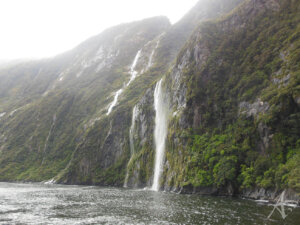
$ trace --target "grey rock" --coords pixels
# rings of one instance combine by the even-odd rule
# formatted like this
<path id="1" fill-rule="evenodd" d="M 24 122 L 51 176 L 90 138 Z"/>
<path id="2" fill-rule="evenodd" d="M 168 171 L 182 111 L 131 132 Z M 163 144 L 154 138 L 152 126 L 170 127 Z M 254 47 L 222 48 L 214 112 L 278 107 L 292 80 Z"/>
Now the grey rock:
<path id="1" fill-rule="evenodd" d="M 260 101 L 262 100 L 258 98 L 253 104 L 246 102 L 245 101 L 240 103 L 239 106 L 239 115 L 244 114 L 248 117 L 255 116 L 256 116 L 260 113 L 265 113 L 267 112 L 269 108 L 269 104 L 266 102 Z"/>
<path id="2" fill-rule="evenodd" d="M 270 135 L 270 130 L 264 123 L 260 122 L 258 125 L 258 131 L 260 136 L 260 140 L 261 140 L 259 144 L 259 149 L 260 147 L 261 152 L 265 153 L 265 151 L 269 146 L 270 141 L 272 137 L 271 133 Z"/>
<path id="3" fill-rule="evenodd" d="M 250 189 L 243 189 L 239 195 L 240 197 L 252 199 L 257 200 L 267 200 L 272 202 L 276 202 L 278 200 L 278 196 L 284 191 L 285 194 L 284 199 L 293 201 L 298 202 L 298 206 L 300 202 L 300 196 L 294 191 L 290 189 L 282 190 L 269 189 L 259 188 L 254 188 Z"/>
<path id="4" fill-rule="evenodd" d="M 133 132 L 133 137 L 134 147 L 136 145 L 135 152 L 134 158 L 136 154 L 137 156 L 146 144 L 152 146 L 153 142 L 151 138 L 153 136 L 154 126 L 155 113 L 153 105 L 154 105 L 154 98 L 153 98 L 155 86 L 150 87 L 152 88 L 147 89 L 145 93 L 141 99 L 140 99 L 136 105 L 137 110 L 137 114 L 135 122 L 135 126 Z M 150 186 L 151 180 L 149 180 L 145 183 L 141 182 L 139 178 L 140 173 L 141 169 L 146 169 L 140 166 L 142 158 L 135 161 L 132 166 L 133 172 L 129 174 L 127 186 L 129 187 L 140 188 Z"/>
<path id="5" fill-rule="evenodd" d="M 291 77 L 291 76 L 289 73 L 288 75 L 284 77 L 281 79 L 277 78 L 273 78 L 272 81 L 274 84 L 284 84 L 282 85 L 287 86 Z"/>

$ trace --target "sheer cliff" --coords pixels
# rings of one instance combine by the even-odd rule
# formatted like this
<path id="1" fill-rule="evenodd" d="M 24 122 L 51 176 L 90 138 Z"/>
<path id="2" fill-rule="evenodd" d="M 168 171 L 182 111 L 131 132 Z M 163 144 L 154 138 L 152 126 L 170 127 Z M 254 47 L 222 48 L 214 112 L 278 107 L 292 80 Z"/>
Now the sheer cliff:
<path id="1" fill-rule="evenodd" d="M 220 194 L 231 195 L 241 193 L 248 197 L 268 194 L 267 190 L 281 190 L 285 188 L 291 188 L 299 191 L 299 155 L 299 22 L 299 3 L 295 1 L 265 1 L 254 0 L 244 2 L 231 13 L 220 19 L 203 23 L 194 31 L 192 36 L 178 55 L 175 63 L 164 78 L 165 104 L 169 111 L 168 140 L 161 184 L 161 189 L 188 192 L 199 192 L 205 194 Z M 130 164 L 132 186 L 151 186 L 153 170 L 148 160 L 152 158 L 153 140 L 145 144 L 143 134 L 147 127 L 153 128 L 153 119 L 144 122 L 150 112 L 154 118 L 153 108 L 149 110 L 149 105 L 153 105 L 153 86 L 136 106 L 139 113 L 136 119 L 135 146 L 142 146 L 140 152 L 136 153 L 134 164 Z M 150 149 L 148 155 L 143 156 L 145 149 Z M 259 189 L 261 190 L 260 194 L 254 192 Z"/>

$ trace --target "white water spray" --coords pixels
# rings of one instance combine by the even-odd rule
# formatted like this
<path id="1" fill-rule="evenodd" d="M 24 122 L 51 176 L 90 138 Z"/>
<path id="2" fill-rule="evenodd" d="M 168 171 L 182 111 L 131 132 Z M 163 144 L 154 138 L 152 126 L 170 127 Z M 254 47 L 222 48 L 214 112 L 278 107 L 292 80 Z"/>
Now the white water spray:
<path id="1" fill-rule="evenodd" d="M 138 114 L 138 110 L 137 106 L 134 106 L 132 114 L 132 120 L 130 129 L 129 133 L 130 147 L 130 151 L 131 157 L 128 163 L 127 167 L 131 162 L 133 158 L 134 152 L 135 154 L 133 135 L 134 134 L 135 122 Z M 128 180 L 129 178 L 128 167 L 127 169 L 127 171 L 124 183 L 124 187 L 127 187 Z"/>
<path id="2" fill-rule="evenodd" d="M 155 150 L 155 164 L 154 173 L 153 184 L 151 189 L 155 191 L 159 191 L 160 187 L 160 183 L 159 182 L 161 175 L 163 171 L 163 165 L 165 154 L 165 147 L 167 135 L 167 125 L 168 127 L 167 118 L 167 110 L 168 108 L 165 101 L 164 100 L 164 94 L 162 88 L 162 80 L 160 80 L 156 85 L 154 93 L 154 106 L 156 115 L 155 116 L 155 128 L 154 132 Z"/>
<path id="3" fill-rule="evenodd" d="M 131 82 L 135 79 L 138 74 L 138 73 L 135 69 L 136 66 L 141 53 L 141 50 L 139 50 L 136 55 L 132 64 L 130 68 L 130 72 L 129 72 L 131 75 L 129 82 L 126 85 L 126 87 L 130 85 Z M 123 86 L 122 88 L 118 90 L 115 94 L 113 102 L 110 104 L 107 112 L 106 115 L 109 115 L 114 107 L 115 107 L 118 101 L 118 99 L 121 93 L 123 92 L 124 88 Z"/>

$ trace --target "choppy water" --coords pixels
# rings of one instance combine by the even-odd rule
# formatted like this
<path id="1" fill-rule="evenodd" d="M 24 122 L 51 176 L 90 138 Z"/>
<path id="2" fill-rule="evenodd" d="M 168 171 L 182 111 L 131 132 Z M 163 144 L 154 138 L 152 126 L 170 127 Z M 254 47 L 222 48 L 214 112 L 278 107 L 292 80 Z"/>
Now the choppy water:
<path id="1" fill-rule="evenodd" d="M 277 212 L 271 221 L 265 219 L 273 208 L 271 205 L 262 205 L 252 201 L 233 198 L 211 197 L 206 197 L 195 195 L 181 195 L 170 193 L 112 188 L 106 188 L 87 186 L 75 186 L 31 184 L 0 183 L 0 224 L 169 224 L 239 224 L 244 225 L 251 224 L 275 224 L 300 225 L 300 208 L 295 208 L 284 221 Z"/>

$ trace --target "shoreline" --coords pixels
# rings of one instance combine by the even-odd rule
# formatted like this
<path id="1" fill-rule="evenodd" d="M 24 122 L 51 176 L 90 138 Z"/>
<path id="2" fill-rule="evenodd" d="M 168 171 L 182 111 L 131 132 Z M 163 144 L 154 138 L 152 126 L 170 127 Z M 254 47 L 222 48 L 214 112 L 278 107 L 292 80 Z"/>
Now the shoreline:
<path id="1" fill-rule="evenodd" d="M 283 203 L 284 205 L 292 207 L 300 207 L 300 194 L 297 194 L 297 192 L 291 189 L 278 190 L 274 189 L 254 188 L 245 189 L 240 192 L 226 192 L 225 189 L 219 189 L 212 187 L 193 187 L 191 190 L 191 187 L 183 187 L 179 188 L 173 188 L 163 189 L 159 192 L 164 192 L 185 195 L 200 195 L 204 196 L 225 197 L 229 197 L 242 199 L 247 200 L 252 200 L 258 203 L 267 204 L 276 204 L 276 203 L 283 192 L 284 192 L 284 199 L 288 202 L 295 202 L 295 204 Z M 110 186 L 90 184 L 76 184 L 56 183 L 51 180 L 53 182 L 46 181 L 42 181 L 38 182 L 34 181 L 0 181 L 0 183 L 25 184 L 31 184 L 54 185 L 79 186 L 88 186 L 108 188 L 119 188 L 127 190 L 150 190 L 143 188 L 125 188 L 122 186 Z"/>

